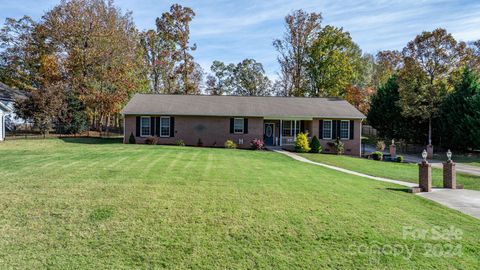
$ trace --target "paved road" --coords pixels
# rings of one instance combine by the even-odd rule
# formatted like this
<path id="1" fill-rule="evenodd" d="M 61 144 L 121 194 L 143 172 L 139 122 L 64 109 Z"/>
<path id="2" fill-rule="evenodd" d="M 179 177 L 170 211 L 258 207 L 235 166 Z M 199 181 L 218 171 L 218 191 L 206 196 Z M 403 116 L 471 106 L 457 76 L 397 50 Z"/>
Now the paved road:
<path id="1" fill-rule="evenodd" d="M 480 176 L 480 167 L 476 166 L 469 165 L 462 163 L 456 163 L 456 170 L 457 172 L 476 176 Z M 422 158 L 421 159 L 420 153 L 418 156 L 406 154 L 400 154 L 404 157 L 404 161 L 412 163 L 417 163 L 421 162 Z M 437 168 L 443 168 L 442 161 L 438 160 L 428 160 L 428 162 L 432 164 L 432 167 Z M 365 146 L 365 152 L 368 153 L 375 151 L 377 151 L 374 147 L 370 146 Z M 383 152 L 388 154 L 388 150 Z"/>
<path id="2" fill-rule="evenodd" d="M 416 193 L 418 195 L 464 213 L 480 219 L 480 191 L 469 190 L 461 189 L 457 190 L 449 189 L 438 189 L 436 188 L 429 192 Z M 282 150 L 274 150 L 275 152 L 286 155 L 296 160 L 324 167 L 346 173 L 379 181 L 387 182 L 409 187 L 415 187 L 419 185 L 413 183 L 390 179 L 368 175 L 345 169 L 309 160 L 294 153 Z"/>

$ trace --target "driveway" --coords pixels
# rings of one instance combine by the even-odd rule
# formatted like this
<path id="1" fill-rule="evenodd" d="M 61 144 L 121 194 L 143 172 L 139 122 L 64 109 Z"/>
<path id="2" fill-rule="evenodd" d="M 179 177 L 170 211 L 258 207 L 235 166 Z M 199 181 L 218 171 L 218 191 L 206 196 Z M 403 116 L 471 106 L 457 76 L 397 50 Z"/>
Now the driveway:
<path id="1" fill-rule="evenodd" d="M 418 195 L 436 202 L 448 207 L 480 219 L 480 191 L 459 189 L 456 190 L 452 189 L 433 188 L 432 192 L 428 192 L 416 193 Z M 397 184 L 411 188 L 412 187 L 417 187 L 418 184 L 402 181 L 372 176 L 338 167 L 312 161 L 298 155 L 294 153 L 283 150 L 274 150 L 275 152 L 286 155 L 298 161 L 320 166 L 346 173 L 374 180 Z"/>
<path id="2" fill-rule="evenodd" d="M 480 167 L 476 166 L 473 166 L 462 163 L 455 163 L 456 165 L 456 171 L 460 173 L 472 175 L 476 176 L 480 176 Z M 417 163 L 421 162 L 422 159 L 419 152 L 418 156 L 407 154 L 398 154 L 403 156 L 405 162 L 413 163 Z M 428 160 L 428 162 L 433 166 L 431 167 L 442 169 L 443 167 L 442 162 L 444 161 L 436 160 Z M 372 152 L 377 151 L 374 147 L 366 145 L 364 149 L 365 153 L 369 153 Z M 390 152 L 386 151 L 382 151 L 387 154 Z"/>

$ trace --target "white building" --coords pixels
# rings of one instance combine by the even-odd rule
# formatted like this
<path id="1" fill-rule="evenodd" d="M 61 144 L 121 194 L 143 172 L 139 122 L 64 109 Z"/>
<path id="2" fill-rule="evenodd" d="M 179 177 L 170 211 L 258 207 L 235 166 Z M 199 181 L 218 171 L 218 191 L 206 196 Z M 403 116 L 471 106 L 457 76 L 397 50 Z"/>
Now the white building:
<path id="1" fill-rule="evenodd" d="M 6 114 L 11 112 L 11 110 L 6 106 L 2 103 L 0 101 L 0 141 L 3 141 L 5 137 L 5 118 Z"/>

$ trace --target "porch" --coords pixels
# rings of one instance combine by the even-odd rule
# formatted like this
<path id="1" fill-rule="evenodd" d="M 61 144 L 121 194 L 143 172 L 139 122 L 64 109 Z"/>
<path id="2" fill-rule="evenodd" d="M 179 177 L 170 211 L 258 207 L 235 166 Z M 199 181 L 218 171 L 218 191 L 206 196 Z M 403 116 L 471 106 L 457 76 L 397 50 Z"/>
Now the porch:
<path id="1" fill-rule="evenodd" d="M 308 132 L 309 136 L 309 140 L 311 139 L 310 135 L 312 134 L 313 128 L 313 118 L 301 118 L 297 119 L 293 118 L 282 118 L 270 119 L 264 118 L 264 142 L 266 146 L 276 146 L 280 147 L 287 146 L 285 147 L 293 146 L 296 136 L 301 132 L 303 133 Z"/>

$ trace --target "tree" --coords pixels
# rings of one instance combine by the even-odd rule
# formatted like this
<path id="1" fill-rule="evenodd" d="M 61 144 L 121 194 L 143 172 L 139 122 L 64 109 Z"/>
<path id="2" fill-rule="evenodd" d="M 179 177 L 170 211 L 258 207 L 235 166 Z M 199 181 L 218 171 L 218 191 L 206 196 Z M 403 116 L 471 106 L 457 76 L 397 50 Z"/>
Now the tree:
<path id="1" fill-rule="evenodd" d="M 20 100 L 15 103 L 15 109 L 18 116 L 24 119 L 32 120 L 35 126 L 44 134 L 48 134 L 52 127 L 53 122 L 58 118 L 59 113 L 62 109 L 64 105 L 64 92 L 63 92 L 65 85 L 62 83 L 56 83 L 48 86 L 43 86 L 39 89 L 32 90 L 28 98 L 24 100 Z"/>
<path id="2" fill-rule="evenodd" d="M 432 120 L 438 113 L 441 102 L 451 87 L 448 80 L 453 71 L 457 70 L 460 60 L 456 39 L 443 29 L 437 29 L 431 32 L 424 32 L 408 43 L 406 48 L 403 51 L 403 67 L 399 74 L 399 82 L 400 102 L 403 114 L 408 117 L 418 117 L 428 122 L 428 144 L 431 145 L 432 141 Z"/>
<path id="3" fill-rule="evenodd" d="M 375 59 L 374 72 L 372 80 L 372 86 L 377 88 L 386 83 L 391 76 L 395 74 L 401 68 L 402 62 L 402 56 L 401 52 L 395 50 L 391 51 L 386 49 L 385 51 L 381 51 L 377 53 Z"/>
<path id="4" fill-rule="evenodd" d="M 55 54 L 61 56 L 62 70 L 66 71 L 64 82 L 68 82 L 68 84 L 81 101 L 85 103 L 87 112 L 93 126 L 100 129 L 104 126 L 108 129 L 112 119 L 116 119 L 120 110 L 134 92 L 141 91 L 147 87 L 146 74 L 143 67 L 141 49 L 138 33 L 132 20 L 131 13 L 123 13 L 113 5 L 113 1 L 93 0 L 71 0 L 61 2 L 42 17 L 42 26 L 49 41 L 55 48 Z"/>
<path id="5" fill-rule="evenodd" d="M 158 32 L 161 32 L 163 37 L 175 44 L 176 48 L 172 58 L 179 63 L 176 67 L 176 73 L 180 75 L 181 89 L 177 89 L 176 93 L 191 94 L 200 93 L 199 82 L 197 76 L 192 76 L 198 69 L 195 64 L 191 52 L 196 50 L 196 44 L 190 45 L 190 23 L 195 15 L 192 9 L 178 4 L 173 4 L 170 9 L 170 12 L 166 12 L 162 14 L 161 18 L 157 18 L 156 24 L 157 26 Z M 198 81 L 193 81 L 195 79 Z"/>
<path id="6" fill-rule="evenodd" d="M 46 38 L 41 25 L 35 22 L 29 16 L 25 16 L 17 20 L 11 18 L 7 18 L 5 23 L 0 32 L 0 80 L 8 85 L 22 89 L 27 90 L 38 88 L 41 84 L 39 71 L 41 59 L 43 55 L 52 53 L 52 48 L 45 43 Z"/>
<path id="7" fill-rule="evenodd" d="M 480 148 L 480 99 L 480 87 L 478 75 L 471 69 L 467 67 L 463 71 L 461 80 L 455 86 L 455 90 L 447 96 L 441 107 L 440 115 L 442 130 L 442 145 L 454 149 L 466 150 L 469 148 L 476 149 Z"/>
<path id="8" fill-rule="evenodd" d="M 367 115 L 367 119 L 368 123 L 378 130 L 380 137 L 388 139 L 394 138 L 397 139 L 405 139 L 408 141 L 415 141 L 419 125 L 417 119 L 404 117 L 401 113 L 399 88 L 397 81 L 397 77 L 393 74 L 385 84 L 381 86 L 371 98 L 370 108 Z"/>
<path id="9" fill-rule="evenodd" d="M 362 55 L 360 49 L 352 40 L 348 32 L 344 32 L 342 28 L 327 25 L 320 32 L 314 41 L 308 52 L 309 58 L 307 66 L 311 84 L 310 96 L 318 97 L 333 96 L 344 96 L 346 87 L 355 79 L 358 74 L 360 67 Z"/>
<path id="10" fill-rule="evenodd" d="M 84 103 L 80 101 L 73 91 L 69 90 L 66 93 L 65 102 L 64 100 L 65 105 L 59 113 L 57 127 L 57 132 L 63 134 L 79 134 L 89 129 L 88 117 L 86 113 L 86 107 Z"/>
<path id="11" fill-rule="evenodd" d="M 211 95 L 220 95 L 229 94 L 233 93 L 233 71 L 235 68 L 234 64 L 225 65 L 225 63 L 218 61 L 214 61 L 211 66 L 210 69 L 213 74 L 207 75 L 206 87 L 206 91 Z"/>
<path id="12" fill-rule="evenodd" d="M 370 98 L 374 92 L 374 89 L 370 87 L 366 87 L 362 88 L 358 86 L 353 85 L 349 85 L 346 89 L 345 99 L 351 104 L 357 108 L 360 111 L 366 115 L 370 107 Z"/>
<path id="13" fill-rule="evenodd" d="M 279 84 L 278 82 L 276 87 L 281 87 L 281 95 L 290 96 L 304 96 L 309 86 L 308 79 L 306 72 L 308 49 L 321 28 L 322 17 L 320 13 L 308 13 L 302 10 L 296 10 L 285 17 L 285 26 L 286 30 L 283 39 L 276 39 L 273 43 L 273 45 L 280 55 L 277 58 L 281 68 Z"/>
<path id="14" fill-rule="evenodd" d="M 143 54 L 148 73 L 150 84 L 150 91 L 153 93 L 173 93 L 177 88 L 176 84 L 175 63 L 173 56 L 175 52 L 175 45 L 172 40 L 167 39 L 166 35 L 157 28 L 157 31 L 153 30 L 149 30 L 141 33 L 141 43 L 143 50 Z"/>
<path id="15" fill-rule="evenodd" d="M 232 79 L 234 88 L 233 92 L 235 95 L 246 96 L 266 96 L 271 95 L 271 82 L 265 74 L 262 64 L 257 62 L 253 59 L 246 59 L 241 62 L 237 64 L 233 70 Z"/>

